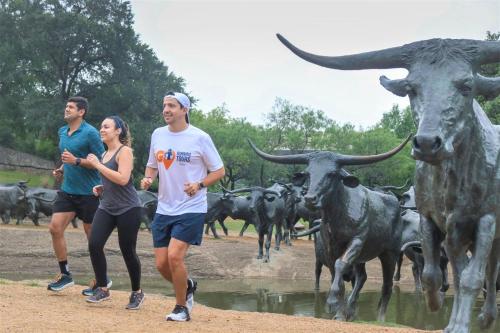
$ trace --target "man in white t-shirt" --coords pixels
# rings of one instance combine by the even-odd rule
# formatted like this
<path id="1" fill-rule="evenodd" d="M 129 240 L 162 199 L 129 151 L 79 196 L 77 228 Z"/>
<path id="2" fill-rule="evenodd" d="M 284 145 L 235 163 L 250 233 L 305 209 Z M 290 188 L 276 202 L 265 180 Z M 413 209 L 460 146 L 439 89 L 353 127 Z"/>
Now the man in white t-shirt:
<path id="1" fill-rule="evenodd" d="M 141 181 L 141 189 L 148 189 L 155 178 L 159 176 L 158 208 L 151 227 L 157 268 L 163 277 L 173 284 L 176 297 L 176 305 L 173 311 L 165 318 L 170 321 L 189 321 L 192 308 L 194 301 L 193 296 L 196 289 L 196 281 L 189 279 L 184 260 L 187 251 L 190 245 L 201 245 L 204 220 L 207 210 L 206 187 L 215 183 L 224 176 L 225 172 L 222 161 L 209 135 L 201 130 L 189 124 L 188 114 L 190 106 L 189 98 L 184 94 L 176 92 L 169 92 L 163 99 L 163 115 L 167 126 L 156 129 L 152 135 L 149 157 L 145 172 L 145 176 Z"/>

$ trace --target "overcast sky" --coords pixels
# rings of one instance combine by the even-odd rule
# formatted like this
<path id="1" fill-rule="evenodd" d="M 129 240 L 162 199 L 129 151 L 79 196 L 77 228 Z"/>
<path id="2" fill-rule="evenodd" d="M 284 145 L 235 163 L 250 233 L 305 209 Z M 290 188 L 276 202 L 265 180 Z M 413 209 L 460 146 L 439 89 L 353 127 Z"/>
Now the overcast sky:
<path id="1" fill-rule="evenodd" d="M 349 122 L 363 127 L 374 125 L 393 104 L 408 106 L 408 99 L 395 96 L 378 84 L 379 75 L 385 75 L 392 79 L 405 77 L 406 73 L 404 69 L 384 70 L 342 71 L 324 68 L 304 61 L 293 54 L 281 44 L 274 35 L 279 32 L 297 46 L 309 52 L 324 55 L 341 55 L 376 50 L 431 38 L 451 38 L 484 39 L 488 30 L 494 32 L 500 31 L 500 0 L 482 1 L 408 0 L 390 1 L 287 1 L 283 0 L 255 1 L 131 0 L 135 20 L 135 29 L 143 41 L 152 47 L 158 56 L 173 72 L 186 80 L 188 92 L 199 99 L 196 106 L 206 112 L 225 103 L 232 116 L 245 118 L 255 124 L 263 124 L 265 114 L 271 111 L 276 97 L 282 97 L 294 103 L 322 110 L 332 119 L 341 123 Z"/>

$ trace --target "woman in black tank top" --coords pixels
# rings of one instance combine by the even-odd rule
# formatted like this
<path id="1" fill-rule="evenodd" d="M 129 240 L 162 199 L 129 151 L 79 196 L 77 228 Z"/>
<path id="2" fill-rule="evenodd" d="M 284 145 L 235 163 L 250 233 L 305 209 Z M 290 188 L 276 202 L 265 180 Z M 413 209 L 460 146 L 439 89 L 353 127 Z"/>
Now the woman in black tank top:
<path id="1" fill-rule="evenodd" d="M 127 309 L 138 309 L 143 302 L 144 294 L 140 288 L 141 268 L 140 262 L 136 252 L 136 243 L 140 225 L 141 209 L 140 202 L 132 181 L 133 159 L 133 152 L 130 146 L 130 135 L 127 124 L 118 116 L 112 116 L 105 119 L 102 123 L 100 131 L 101 138 L 107 147 L 107 151 L 102 155 L 102 163 L 97 156 L 91 154 L 86 157 L 90 164 L 100 172 L 102 184 L 94 187 L 93 193 L 100 198 L 100 205 L 93 219 L 91 233 L 89 240 L 89 250 L 96 280 L 93 288 L 93 294 L 87 298 L 87 302 L 98 303 L 110 298 L 110 294 L 106 274 L 106 259 L 104 253 L 104 246 L 116 226 L 118 230 L 119 245 L 130 276 L 132 291 Z"/>

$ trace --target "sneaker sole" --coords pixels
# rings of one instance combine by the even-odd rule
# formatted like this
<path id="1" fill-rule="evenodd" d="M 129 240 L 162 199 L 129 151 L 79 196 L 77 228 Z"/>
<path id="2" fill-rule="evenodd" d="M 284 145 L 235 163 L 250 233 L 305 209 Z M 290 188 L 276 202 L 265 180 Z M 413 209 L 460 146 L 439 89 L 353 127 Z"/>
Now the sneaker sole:
<path id="1" fill-rule="evenodd" d="M 52 291 L 56 291 L 57 292 L 62 290 L 68 287 L 70 287 L 74 285 L 74 282 L 69 282 L 71 283 L 68 283 L 62 286 L 57 288 L 53 287 L 48 287 L 48 290 Z"/>
<path id="2" fill-rule="evenodd" d="M 167 321 L 182 322 L 190 321 L 190 318 L 188 318 L 184 320 L 177 320 L 171 319 L 171 318 L 167 316 L 166 319 Z"/>
<path id="3" fill-rule="evenodd" d="M 85 300 L 89 303 L 100 303 L 104 301 L 110 300 L 111 298 L 111 296 L 108 296 L 108 297 L 98 300 L 93 300 L 87 299 Z"/>
<path id="4" fill-rule="evenodd" d="M 143 303 L 144 301 L 145 295 L 144 295 L 140 303 L 135 307 L 126 307 L 127 310 L 139 310 L 139 309 Z"/>

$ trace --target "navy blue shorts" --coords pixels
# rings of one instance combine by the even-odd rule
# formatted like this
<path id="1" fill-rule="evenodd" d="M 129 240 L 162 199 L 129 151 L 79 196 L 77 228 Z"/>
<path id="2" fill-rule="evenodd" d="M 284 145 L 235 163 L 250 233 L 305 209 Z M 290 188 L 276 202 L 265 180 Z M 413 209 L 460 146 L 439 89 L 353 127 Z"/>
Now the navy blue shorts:
<path id="1" fill-rule="evenodd" d="M 168 247 L 171 238 L 174 238 L 192 245 L 201 245 L 203 232 L 203 227 L 206 213 L 187 213 L 182 215 L 174 216 L 157 214 L 156 213 L 151 226 L 154 248 Z"/>

